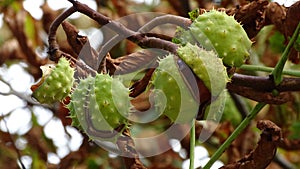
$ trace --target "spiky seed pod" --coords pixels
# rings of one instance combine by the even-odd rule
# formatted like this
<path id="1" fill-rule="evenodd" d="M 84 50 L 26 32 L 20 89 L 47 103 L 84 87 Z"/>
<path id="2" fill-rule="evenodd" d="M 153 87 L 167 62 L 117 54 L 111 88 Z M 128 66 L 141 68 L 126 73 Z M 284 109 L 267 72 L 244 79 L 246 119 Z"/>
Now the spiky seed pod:
<path id="1" fill-rule="evenodd" d="M 235 20 L 233 16 L 228 16 L 225 12 L 221 12 L 214 10 L 210 11 L 198 16 L 198 17 L 193 23 L 190 27 L 191 32 L 193 36 L 202 46 L 208 50 L 214 49 L 223 60 L 224 64 L 228 66 L 233 66 L 237 67 L 241 66 L 250 55 L 249 52 L 252 43 L 242 26 Z"/>
<path id="2" fill-rule="evenodd" d="M 99 109 L 106 121 L 114 128 L 126 122 L 126 117 L 128 117 L 129 110 L 131 106 L 130 101 L 129 93 L 129 89 L 124 86 L 118 79 L 115 79 L 108 75 L 104 75 L 100 74 L 96 76 L 95 81 L 95 88 L 96 100 L 99 107 Z"/>
<path id="3" fill-rule="evenodd" d="M 71 95 L 71 99 L 70 103 L 66 106 L 70 111 L 70 116 L 72 119 L 72 125 L 81 129 L 85 131 L 88 127 L 85 117 L 88 113 L 92 112 L 90 109 L 91 106 L 90 105 L 91 100 L 95 100 L 95 98 L 94 97 L 90 97 L 90 92 L 92 87 L 94 87 L 94 78 L 89 76 L 85 79 L 81 79 L 78 85 Z"/>
<path id="4" fill-rule="evenodd" d="M 218 58 L 214 51 L 207 51 L 202 48 L 201 48 L 196 45 L 192 45 L 188 42 L 185 47 L 180 47 L 177 51 L 179 56 L 193 71 L 204 83 L 205 85 L 210 91 L 213 96 L 218 96 L 220 92 L 221 92 L 225 89 L 226 85 L 226 84 L 229 80 L 226 70 L 226 69 L 222 62 L 222 59 Z"/>
<path id="5" fill-rule="evenodd" d="M 57 65 L 55 67 L 49 66 L 45 67 L 45 66 L 40 68 L 43 70 L 43 75 L 41 80 L 38 84 L 39 86 L 34 90 L 32 95 L 35 99 L 41 103 L 43 103 L 50 104 L 58 101 L 62 101 L 70 92 L 73 85 L 74 79 L 73 74 L 74 76 L 74 69 L 70 67 L 70 63 L 65 59 L 67 58 L 61 57 Z"/>
<path id="6" fill-rule="evenodd" d="M 73 123 L 72 124 L 81 129 L 88 134 L 90 138 L 95 139 L 96 137 L 88 131 L 90 129 L 102 131 L 111 131 L 115 128 L 123 124 L 127 124 L 126 116 L 128 116 L 130 105 L 129 89 L 125 87 L 120 81 L 109 76 L 110 75 L 97 74 L 96 77 L 90 77 L 90 76 L 85 79 L 81 79 L 79 84 L 72 94 L 71 97 L 71 101 L 68 105 Z"/>
<path id="7" fill-rule="evenodd" d="M 66 104 L 66 108 L 69 109 L 70 115 L 68 117 L 72 119 L 71 127 L 72 126 L 74 126 L 83 131 L 83 130 L 77 117 L 75 111 L 75 107 L 73 102 L 70 102 L 67 106 Z"/>
<path id="8" fill-rule="evenodd" d="M 154 85 L 154 98 L 155 102 L 156 110 L 165 115 L 173 122 L 178 123 L 187 123 L 191 121 L 196 115 L 198 111 L 198 103 L 194 99 L 189 89 L 182 78 L 179 71 L 176 63 L 174 59 L 173 55 L 168 55 L 167 57 L 159 61 L 159 65 L 156 69 L 154 73 L 152 82 L 150 83 Z"/>

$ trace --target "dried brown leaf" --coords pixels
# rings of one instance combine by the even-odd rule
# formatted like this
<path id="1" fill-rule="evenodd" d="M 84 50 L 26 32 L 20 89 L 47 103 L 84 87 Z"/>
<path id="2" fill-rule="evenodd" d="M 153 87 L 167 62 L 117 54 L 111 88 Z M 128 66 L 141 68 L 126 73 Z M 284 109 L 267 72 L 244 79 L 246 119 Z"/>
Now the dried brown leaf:
<path id="1" fill-rule="evenodd" d="M 287 37 L 292 36 L 296 28 L 300 21 L 300 1 L 298 1 L 289 8 L 288 7 L 286 18 L 285 24 L 284 25 L 286 29 L 285 32 L 285 36 Z M 297 51 L 293 48 L 290 53 L 289 55 L 289 59 L 294 63 L 296 63 L 296 64 L 300 62 L 300 52 Z"/>
<path id="2" fill-rule="evenodd" d="M 278 143 L 279 143 L 282 137 L 281 129 L 272 122 L 268 120 L 259 120 L 256 127 L 263 131 L 262 132 L 260 136 L 261 137 L 256 148 L 251 152 L 243 158 L 236 162 L 221 167 L 221 169 L 236 169 L 245 168 L 260 169 L 264 169 L 270 164 L 274 157 L 276 153 Z"/>
<path id="3" fill-rule="evenodd" d="M 253 38 L 259 31 L 264 25 L 264 11 L 269 2 L 267 1 L 269 0 L 256 0 L 258 1 L 254 1 L 246 5 L 239 7 L 226 10 L 226 13 L 230 15 L 234 15 L 235 19 L 240 22 L 247 33 L 249 38 Z"/>
<path id="4" fill-rule="evenodd" d="M 85 36 L 78 35 L 79 31 L 75 26 L 70 23 L 66 21 L 65 21 L 61 23 L 67 37 L 67 40 L 69 44 L 78 56 L 83 46 L 87 41 L 87 37 Z"/>
<path id="5" fill-rule="evenodd" d="M 143 50 L 136 52 L 119 58 L 116 60 L 119 60 L 119 64 L 117 65 L 116 70 L 114 74 L 125 74 L 130 73 L 147 68 L 151 68 L 155 67 L 156 62 L 159 56 L 162 56 L 164 53 L 154 51 L 154 50 Z"/>

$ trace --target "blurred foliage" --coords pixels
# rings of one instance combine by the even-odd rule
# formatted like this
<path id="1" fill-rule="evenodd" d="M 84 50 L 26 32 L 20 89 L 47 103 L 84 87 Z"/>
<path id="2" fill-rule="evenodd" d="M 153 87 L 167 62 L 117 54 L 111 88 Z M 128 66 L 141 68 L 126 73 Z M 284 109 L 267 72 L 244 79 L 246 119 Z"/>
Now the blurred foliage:
<path id="1" fill-rule="evenodd" d="M 278 53 L 282 53 L 283 52 L 285 48 L 284 41 L 284 35 L 282 35 L 279 31 L 275 31 L 274 33 L 269 39 L 270 46 L 273 51 Z"/>
<path id="2" fill-rule="evenodd" d="M 300 127 L 300 121 L 294 121 L 291 126 L 290 131 L 291 129 L 291 134 L 290 138 L 293 139 L 300 139 L 300 129 L 299 131 Z"/>
<path id="3" fill-rule="evenodd" d="M 227 97 L 229 98 L 226 98 L 226 100 L 223 113 L 222 117 L 222 121 L 227 122 L 225 121 L 230 121 L 233 126 L 235 127 L 241 122 L 242 118 L 241 114 L 237 108 L 234 102 L 231 97 Z"/>

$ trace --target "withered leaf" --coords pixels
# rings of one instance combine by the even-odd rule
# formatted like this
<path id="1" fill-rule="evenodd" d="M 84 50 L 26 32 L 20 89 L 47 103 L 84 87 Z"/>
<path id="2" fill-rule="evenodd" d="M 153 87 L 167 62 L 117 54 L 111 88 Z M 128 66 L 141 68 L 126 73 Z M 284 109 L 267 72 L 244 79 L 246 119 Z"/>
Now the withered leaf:
<path id="1" fill-rule="evenodd" d="M 300 1 L 298 1 L 289 8 L 288 7 L 285 24 L 285 36 L 288 37 L 292 36 L 297 26 L 300 21 Z M 293 63 L 297 63 L 296 64 L 300 62 L 300 55 L 298 51 L 297 51 L 293 48 L 290 53 L 289 56 L 289 61 L 290 59 Z"/>
<path id="2" fill-rule="evenodd" d="M 256 148 L 251 152 L 247 155 L 238 161 L 221 167 L 221 169 L 232 169 L 245 168 L 262 169 L 266 168 L 271 162 L 275 156 L 278 144 L 280 141 L 282 137 L 281 129 L 272 122 L 268 120 L 259 120 L 257 124 L 257 128 L 259 128 L 262 132 L 260 136 L 261 137 Z"/>
<path id="3" fill-rule="evenodd" d="M 122 60 L 116 68 L 115 74 L 125 74 L 133 72 L 138 70 L 150 68 L 154 68 L 157 60 L 160 56 L 161 57 L 167 53 L 161 50 L 143 50 L 118 58 L 118 60 Z"/>

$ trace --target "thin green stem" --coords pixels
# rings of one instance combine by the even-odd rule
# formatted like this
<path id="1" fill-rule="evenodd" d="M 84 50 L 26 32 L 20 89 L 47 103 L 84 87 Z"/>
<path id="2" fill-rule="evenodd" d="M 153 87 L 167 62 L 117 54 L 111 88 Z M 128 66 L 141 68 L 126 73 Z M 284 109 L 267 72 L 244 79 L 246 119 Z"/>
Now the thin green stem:
<path id="1" fill-rule="evenodd" d="M 190 132 L 190 165 L 189 169 L 194 169 L 194 165 L 195 161 L 194 162 L 195 156 L 194 158 L 195 152 L 195 119 L 193 119 L 192 122 L 192 124 Z"/>
<path id="2" fill-rule="evenodd" d="M 252 65 L 243 65 L 240 67 L 238 68 L 243 70 L 250 71 L 259 71 L 271 73 L 274 69 L 275 68 L 262 66 Z M 287 75 L 298 77 L 300 77 L 300 71 L 294 70 L 283 70 L 282 74 Z"/>
<path id="3" fill-rule="evenodd" d="M 279 85 L 281 83 L 282 79 L 282 74 L 284 66 L 288 58 L 288 56 L 292 47 L 298 36 L 300 28 L 300 23 L 299 23 L 292 37 L 284 51 L 279 61 L 272 72 L 271 75 L 273 75 L 275 85 Z"/>
<path id="4" fill-rule="evenodd" d="M 248 125 L 251 121 L 259 112 L 266 104 L 264 103 L 258 103 L 252 110 L 248 116 L 244 119 L 234 131 L 228 138 L 218 149 L 213 155 L 206 165 L 202 168 L 205 169 L 210 169 L 210 168 L 216 160 L 220 159 L 219 158 L 223 153 L 230 145 L 236 138 Z"/>

